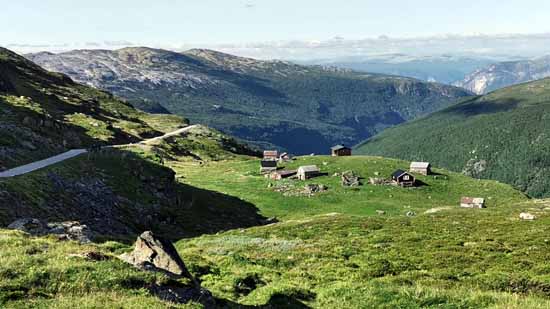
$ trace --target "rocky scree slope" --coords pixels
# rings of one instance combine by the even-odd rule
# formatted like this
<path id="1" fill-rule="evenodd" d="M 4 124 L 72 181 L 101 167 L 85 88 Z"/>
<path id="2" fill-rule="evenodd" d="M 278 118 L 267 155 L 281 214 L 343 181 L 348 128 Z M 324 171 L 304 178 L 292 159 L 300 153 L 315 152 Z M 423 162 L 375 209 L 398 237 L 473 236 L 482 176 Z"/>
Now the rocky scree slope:
<path id="1" fill-rule="evenodd" d="M 99 50 L 80 50 L 57 54 L 45 53 L 25 55 L 47 69 L 67 74 L 77 81 L 112 92 L 129 100 L 134 106 L 149 111 L 165 111 L 189 117 L 192 121 L 209 125 L 243 139 L 267 147 L 277 146 L 299 154 L 315 152 L 326 153 L 328 148 L 337 143 L 354 144 L 386 128 L 434 111 L 450 104 L 458 98 L 470 95 L 467 91 L 458 88 L 401 77 L 354 72 L 347 70 L 314 66 L 303 66 L 281 61 L 261 61 L 229 55 L 209 50 L 190 50 L 182 53 L 146 48 L 127 48 L 113 51 Z"/>
<path id="2" fill-rule="evenodd" d="M 461 87 L 478 94 L 485 94 L 498 89 L 518 84 L 545 78 L 550 76 L 550 56 L 530 60 L 504 62 L 493 64 L 478 70 L 466 76 L 464 80 L 458 82 L 454 85 Z"/>

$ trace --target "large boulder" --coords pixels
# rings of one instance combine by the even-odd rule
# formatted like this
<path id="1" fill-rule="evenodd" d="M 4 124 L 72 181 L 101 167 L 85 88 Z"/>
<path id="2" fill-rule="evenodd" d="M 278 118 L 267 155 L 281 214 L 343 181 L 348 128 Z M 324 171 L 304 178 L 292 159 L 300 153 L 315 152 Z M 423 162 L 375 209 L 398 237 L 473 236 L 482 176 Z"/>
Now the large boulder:
<path id="1" fill-rule="evenodd" d="M 133 265 L 139 268 L 148 269 L 153 269 L 166 272 L 169 276 L 176 277 L 186 277 L 192 279 L 191 275 L 188 271 L 183 261 L 172 243 L 168 241 L 155 236 L 150 230 L 140 235 L 137 239 L 132 252 L 123 254 L 119 257 L 124 261 Z"/>
<path id="2" fill-rule="evenodd" d="M 163 300 L 175 303 L 187 303 L 190 301 L 195 301 L 201 303 L 206 308 L 216 308 L 216 303 L 210 291 L 201 287 L 197 280 L 190 274 L 180 256 L 171 242 L 155 236 L 153 232 L 147 231 L 137 237 L 133 252 L 122 254 L 119 258 L 128 263 L 140 269 L 160 272 L 170 277 L 177 279 L 185 278 L 190 280 L 192 284 L 186 286 L 170 284 L 166 285 L 160 285 L 154 284 L 148 287 L 149 292 Z"/>

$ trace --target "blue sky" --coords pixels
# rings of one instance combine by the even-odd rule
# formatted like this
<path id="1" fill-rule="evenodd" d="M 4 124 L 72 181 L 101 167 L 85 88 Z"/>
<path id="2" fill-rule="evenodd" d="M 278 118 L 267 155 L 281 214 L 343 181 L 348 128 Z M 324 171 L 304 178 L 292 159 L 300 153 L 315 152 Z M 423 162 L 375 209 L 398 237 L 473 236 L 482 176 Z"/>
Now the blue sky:
<path id="1" fill-rule="evenodd" d="M 74 0 L 5 0 L 0 13 L 0 45 L 22 53 L 45 50 L 56 51 L 85 48 L 119 48 L 125 46 L 140 45 L 178 50 L 197 47 L 211 48 L 241 55 L 262 58 L 302 59 L 316 57 L 332 57 L 336 55 L 355 55 L 369 52 L 378 53 L 415 53 L 424 54 L 432 49 L 439 53 L 462 51 L 494 53 L 504 50 L 509 54 L 525 54 L 531 52 L 530 57 L 550 53 L 550 36 L 535 38 L 490 39 L 484 38 L 441 40 L 441 34 L 533 34 L 550 33 L 550 0 L 463 0 L 459 1 L 437 0 L 342 0 L 338 1 L 316 0 Z M 393 40 L 382 42 L 360 40 L 388 36 Z M 326 43 L 312 48 L 308 43 Z"/>
<path id="2" fill-rule="evenodd" d="M 387 35 L 394 37 L 424 36 L 445 33 L 535 33 L 550 32 L 550 1 L 544 0 L 464 0 L 460 1 L 428 0 L 407 1 L 401 0 L 349 0 L 333 1 L 311 0 L 215 0 L 102 0 L 86 1 L 64 0 L 19 0 L 2 3 L 0 44 L 16 43 L 27 44 L 48 44 L 82 42 L 125 41 L 140 43 L 174 44 L 181 43 L 207 44 L 253 42 L 262 41 L 327 39 L 332 37 L 359 38 Z"/>

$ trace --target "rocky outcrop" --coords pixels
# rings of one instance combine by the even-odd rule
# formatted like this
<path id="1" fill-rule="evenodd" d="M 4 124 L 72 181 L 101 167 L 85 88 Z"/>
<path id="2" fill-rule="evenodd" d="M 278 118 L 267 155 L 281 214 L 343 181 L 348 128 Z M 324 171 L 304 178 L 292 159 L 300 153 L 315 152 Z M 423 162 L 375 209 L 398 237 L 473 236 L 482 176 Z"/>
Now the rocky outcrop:
<path id="1" fill-rule="evenodd" d="M 513 85 L 540 79 L 550 77 L 550 56 L 526 61 L 505 62 L 494 64 L 482 69 L 480 69 L 465 77 L 465 79 L 454 85 L 467 89 L 477 94 L 484 94 L 502 88 Z"/>
<path id="2" fill-rule="evenodd" d="M 34 218 L 21 218 L 8 225 L 8 229 L 19 230 L 34 236 L 57 235 L 59 239 L 63 239 L 77 241 L 81 243 L 90 243 L 93 238 L 93 233 L 87 226 L 75 221 L 71 221 L 55 223 L 50 223 Z"/>

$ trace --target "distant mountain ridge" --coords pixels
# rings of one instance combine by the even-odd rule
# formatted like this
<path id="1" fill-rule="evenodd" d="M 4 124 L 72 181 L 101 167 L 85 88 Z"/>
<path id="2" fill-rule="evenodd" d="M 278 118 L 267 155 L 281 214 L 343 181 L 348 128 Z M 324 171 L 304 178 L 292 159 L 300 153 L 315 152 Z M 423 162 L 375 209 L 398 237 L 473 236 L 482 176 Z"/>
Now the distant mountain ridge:
<path id="1" fill-rule="evenodd" d="M 498 89 L 518 84 L 532 81 L 548 77 L 550 77 L 550 56 L 546 56 L 530 60 L 502 62 L 490 65 L 484 68 L 477 70 L 466 76 L 464 80 L 455 83 L 455 85 L 461 87 L 478 94 L 485 94 Z"/>
<path id="2" fill-rule="evenodd" d="M 401 54 L 382 54 L 380 55 L 344 57 L 340 58 L 309 61 L 303 63 L 310 64 L 322 64 L 355 70 L 356 71 L 386 74 L 409 77 L 426 81 L 452 84 L 463 79 L 467 75 L 476 70 L 499 61 L 494 59 L 479 57 L 456 56 L 450 55 L 416 56 Z"/>
<path id="3" fill-rule="evenodd" d="M 304 66 L 282 61 L 261 61 L 249 58 L 244 58 L 204 49 L 196 49 L 180 53 L 143 47 L 114 50 L 79 50 L 58 54 L 40 53 L 25 56 L 48 70 L 65 73 L 76 81 L 107 90 L 127 99 L 135 106 L 147 111 L 164 111 L 184 116 L 195 122 L 207 124 L 235 136 L 264 147 L 277 147 L 301 154 L 313 152 L 326 154 L 329 146 L 338 143 L 354 144 L 377 133 L 386 128 L 448 106 L 458 98 L 471 95 L 468 91 L 445 85 L 424 82 L 409 78 L 353 72 L 349 70 L 316 66 Z"/>
<path id="4" fill-rule="evenodd" d="M 550 197 L 550 181 L 547 175 L 550 171 L 550 78 L 497 90 L 486 95 L 464 101 L 423 118 L 389 129 L 370 139 L 358 147 L 356 153 L 385 156 L 417 161 L 430 161 L 436 166 L 443 167 L 475 177 L 493 179 L 511 184 L 534 197 Z"/>

